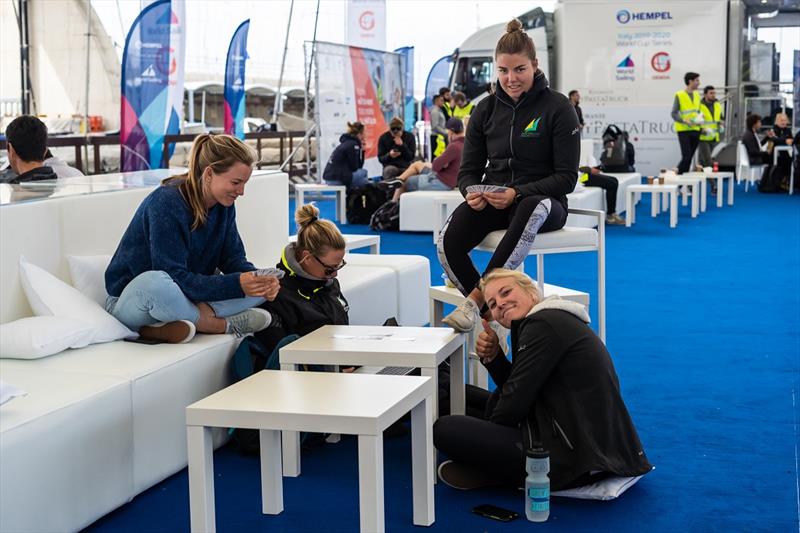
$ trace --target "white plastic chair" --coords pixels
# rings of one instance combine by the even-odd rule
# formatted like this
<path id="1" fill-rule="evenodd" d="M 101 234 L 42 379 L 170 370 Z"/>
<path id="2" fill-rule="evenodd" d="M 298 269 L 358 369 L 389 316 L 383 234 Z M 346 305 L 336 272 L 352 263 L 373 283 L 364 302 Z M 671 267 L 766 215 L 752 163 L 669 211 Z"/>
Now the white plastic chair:
<path id="1" fill-rule="evenodd" d="M 738 141 L 737 146 L 736 175 L 736 182 L 738 184 L 745 180 L 745 192 L 747 192 L 751 183 L 754 187 L 761 179 L 766 165 L 750 165 L 749 156 L 746 149 L 741 141 Z"/>

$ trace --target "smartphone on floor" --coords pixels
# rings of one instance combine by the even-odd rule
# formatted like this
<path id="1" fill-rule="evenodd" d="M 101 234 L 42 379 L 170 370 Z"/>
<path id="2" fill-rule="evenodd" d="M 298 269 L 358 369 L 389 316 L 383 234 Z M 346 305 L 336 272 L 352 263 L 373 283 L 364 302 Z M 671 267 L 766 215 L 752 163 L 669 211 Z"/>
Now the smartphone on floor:
<path id="1" fill-rule="evenodd" d="M 503 522 L 508 522 L 519 517 L 519 513 L 489 504 L 483 504 L 477 506 L 472 509 L 472 512 L 485 517 Z"/>

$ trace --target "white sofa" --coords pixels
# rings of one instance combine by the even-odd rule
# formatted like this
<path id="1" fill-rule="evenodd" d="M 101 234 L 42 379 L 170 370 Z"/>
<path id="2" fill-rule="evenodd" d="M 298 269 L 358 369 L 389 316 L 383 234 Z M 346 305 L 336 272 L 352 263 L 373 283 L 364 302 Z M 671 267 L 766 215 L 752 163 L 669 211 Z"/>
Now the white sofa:
<path id="1" fill-rule="evenodd" d="M 416 191 L 405 193 L 400 197 L 400 231 L 438 232 L 440 228 L 438 212 L 436 213 L 434 200 L 438 198 L 448 198 L 454 205 L 463 201 L 458 190 L 451 191 Z M 570 208 L 592 209 L 606 211 L 605 195 L 602 189 L 595 187 L 585 187 L 579 184 L 573 192 L 567 195 L 568 203 Z M 637 173 L 606 173 L 619 179 L 619 187 L 617 197 L 617 212 L 622 213 L 625 209 L 625 195 L 628 185 L 641 182 L 641 175 Z M 597 221 L 592 217 L 571 214 L 567 220 L 567 226 L 580 227 L 595 227 Z"/>
<path id="2" fill-rule="evenodd" d="M 36 360 L 0 359 L 0 379 L 28 392 L 0 407 L 0 531 L 73 531 L 81 529 L 186 465 L 185 407 L 229 384 L 229 360 L 239 341 L 231 335 L 199 335 L 190 344 L 148 346 L 120 341 L 98 344 Z M 135 209 L 154 186 L 143 186 L 107 192 L 48 198 L 0 207 L 0 324 L 33 314 L 18 279 L 19 255 L 69 283 L 66 255 L 112 254 Z M 352 307 L 351 322 L 376 325 L 389 316 L 397 316 L 412 326 L 427 323 L 427 290 L 430 273 L 427 259 L 413 256 L 362 261 L 354 255 L 342 273 L 342 288 Z M 288 239 L 288 181 L 285 173 L 256 172 L 247 187 L 247 194 L 237 201 L 237 223 L 250 259 L 257 265 L 273 265 Z M 224 442 L 224 432 L 217 432 L 216 445 Z M 425 284 L 404 285 L 425 276 Z M 3 186 L 0 197 L 8 198 L 9 186 Z M 86 194 L 98 188 L 88 186 Z"/>

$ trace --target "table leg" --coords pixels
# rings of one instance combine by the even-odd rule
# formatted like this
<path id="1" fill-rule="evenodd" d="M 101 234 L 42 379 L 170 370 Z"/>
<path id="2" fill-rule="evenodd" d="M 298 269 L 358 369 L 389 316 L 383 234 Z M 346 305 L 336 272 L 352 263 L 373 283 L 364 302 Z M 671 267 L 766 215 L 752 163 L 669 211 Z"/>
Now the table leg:
<path id="1" fill-rule="evenodd" d="M 687 193 L 686 188 L 684 188 L 681 193 L 681 205 L 683 206 L 687 206 L 688 204 L 688 197 Z M 692 189 L 689 189 L 693 192 L 690 194 L 695 194 L 693 187 Z M 689 187 L 688 184 L 687 187 Z"/>
<path id="2" fill-rule="evenodd" d="M 339 213 L 339 220 L 341 224 L 347 224 L 346 209 L 346 189 L 338 189 L 336 192 L 336 200 L 337 206 Z"/>
<path id="3" fill-rule="evenodd" d="M 461 345 L 450 355 L 450 414 L 457 414 L 461 415 L 465 414 L 465 379 L 464 375 L 465 371 L 465 346 Z"/>
<path id="4" fill-rule="evenodd" d="M 733 207 L 734 203 L 734 193 L 733 178 L 728 178 L 728 205 Z"/>
<path id="5" fill-rule="evenodd" d="M 413 521 L 414 525 L 429 526 L 435 521 L 434 494 L 434 472 L 436 466 L 433 459 L 432 424 L 430 405 L 431 399 L 427 398 L 412 409 L 411 414 L 412 477 L 413 511 Z"/>
<path id="6" fill-rule="evenodd" d="M 634 221 L 635 217 L 635 208 L 634 199 L 635 193 L 632 191 L 626 191 L 626 227 L 630 227 Z"/>
<path id="7" fill-rule="evenodd" d="M 659 212 L 659 207 L 661 200 L 661 195 L 657 191 L 653 191 L 651 195 L 651 216 L 656 217 Z"/>
<path id="8" fill-rule="evenodd" d="M 203 533 L 212 533 L 216 531 L 215 516 L 215 505 L 212 432 L 211 427 L 195 426 L 187 426 L 188 471 L 190 504 L 190 527 L 192 532 Z"/>
<path id="9" fill-rule="evenodd" d="M 431 327 L 439 327 L 443 324 L 442 319 L 444 318 L 443 314 L 444 308 L 444 304 L 442 301 L 431 299 L 430 302 L 430 316 L 429 318 Z"/>
<path id="10" fill-rule="evenodd" d="M 304 205 L 304 191 L 302 190 L 295 189 L 296 195 L 296 207 L 300 208 L 300 206 Z"/>
<path id="11" fill-rule="evenodd" d="M 701 193 L 700 212 L 706 212 L 707 204 L 707 178 L 703 177 L 701 180 Z"/>
<path id="12" fill-rule="evenodd" d="M 287 477 L 296 477 L 300 475 L 301 471 L 301 463 L 300 442 L 299 433 L 295 431 L 283 431 L 281 441 L 283 468 L 283 475 Z M 281 364 L 281 370 L 286 371 L 292 371 L 296 370 L 296 365 L 292 364 Z"/>
<path id="13" fill-rule="evenodd" d="M 282 512 L 284 508 L 283 503 L 281 453 L 281 436 L 279 430 L 261 430 L 259 432 L 262 502 L 262 514 L 276 515 Z"/>
<path id="14" fill-rule="evenodd" d="M 377 242 L 369 246 L 369 253 L 375 255 L 379 255 L 380 253 L 380 244 L 381 243 Z"/>
<path id="15" fill-rule="evenodd" d="M 670 228 L 676 228 L 678 221 L 678 210 L 677 191 L 670 192 Z"/>
<path id="16" fill-rule="evenodd" d="M 698 216 L 699 212 L 700 193 L 701 187 L 699 183 L 696 183 L 691 186 L 692 196 L 692 201 L 691 214 L 692 218 L 696 218 Z"/>
<path id="17" fill-rule="evenodd" d="M 668 209 L 670 200 L 668 193 L 663 193 L 665 194 L 661 194 L 661 201 L 662 207 L 661 205 L 661 210 L 665 211 Z"/>
<path id="18" fill-rule="evenodd" d="M 358 435 L 359 485 L 360 529 L 363 532 L 385 532 L 384 515 L 384 486 L 383 463 L 383 435 Z"/>
<path id="19" fill-rule="evenodd" d="M 716 177 L 717 183 L 717 207 L 720 208 L 723 206 L 723 185 L 724 181 L 722 177 Z"/>

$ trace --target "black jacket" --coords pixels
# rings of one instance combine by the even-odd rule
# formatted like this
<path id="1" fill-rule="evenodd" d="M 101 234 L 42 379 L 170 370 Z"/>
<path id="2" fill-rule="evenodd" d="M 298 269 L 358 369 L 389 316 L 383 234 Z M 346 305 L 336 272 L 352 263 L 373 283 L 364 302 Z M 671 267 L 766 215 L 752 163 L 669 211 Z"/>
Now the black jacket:
<path id="1" fill-rule="evenodd" d="M 552 489 L 557 490 L 584 474 L 593 471 L 611 472 L 624 477 L 643 475 L 652 469 L 621 396 L 618 379 L 610 356 L 602 342 L 581 319 L 569 312 L 558 309 L 543 309 L 512 324 L 511 336 L 513 363 L 500 355 L 486 365 L 497 387 L 487 405 L 487 419 L 502 425 L 518 427 L 523 431 L 523 442 L 527 447 L 531 439 L 542 442 L 550 454 Z M 528 425 L 532 435 L 528 437 Z"/>
<path id="2" fill-rule="evenodd" d="M 410 133 L 406 131 L 402 132 L 403 145 L 396 145 L 393 140 L 391 131 L 387 131 L 380 136 L 378 142 L 378 158 L 380 162 L 384 167 L 392 165 L 402 169 L 407 169 L 413 161 L 416 153 L 416 142 L 414 136 Z M 401 152 L 398 157 L 393 158 L 388 154 L 393 147 Z"/>
<path id="3" fill-rule="evenodd" d="M 40 166 L 42 167 L 37 167 L 22 174 L 13 176 L 10 173 L 7 179 L 2 182 L 13 184 L 18 184 L 24 182 L 48 180 L 56 180 L 58 177 L 53 169 L 48 166 Z"/>
<path id="4" fill-rule="evenodd" d="M 345 133 L 340 136 L 340 143 L 334 150 L 327 163 L 323 173 L 323 179 L 326 181 L 337 181 L 349 186 L 352 181 L 352 173 L 357 170 L 363 167 L 364 157 L 362 146 L 360 140 L 356 137 Z"/>
<path id="5" fill-rule="evenodd" d="M 462 194 L 466 197 L 466 187 L 482 182 L 513 187 L 522 196 L 541 195 L 555 198 L 567 209 L 566 195 L 574 190 L 577 179 L 577 171 L 580 152 L 580 128 L 574 106 L 566 96 L 549 89 L 547 79 L 541 71 L 536 71 L 533 87 L 515 103 L 498 85 L 496 92 L 482 100 L 474 109 L 469 122 L 458 180 L 458 186 Z"/>
<path id="6" fill-rule="evenodd" d="M 742 142 L 748 154 L 750 163 L 760 165 L 764 163 L 763 155 L 768 155 L 767 151 L 761 149 L 761 144 L 753 131 L 747 129 L 742 136 Z"/>
<path id="7" fill-rule="evenodd" d="M 303 336 L 325 325 L 347 325 L 349 306 L 341 292 L 338 280 L 334 279 L 325 280 L 311 279 L 294 260 L 294 244 L 289 244 L 283 251 L 281 260 L 276 266 L 286 273 L 281 280 L 281 288 L 276 299 L 272 302 L 267 301 L 261 306 L 277 316 L 285 334 L 296 334 Z"/>

